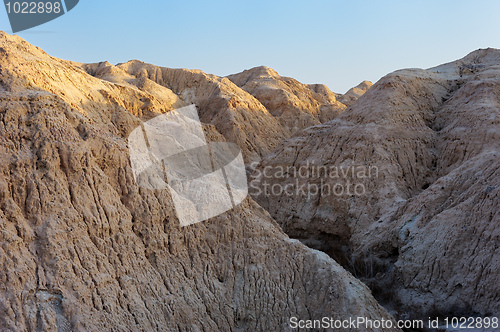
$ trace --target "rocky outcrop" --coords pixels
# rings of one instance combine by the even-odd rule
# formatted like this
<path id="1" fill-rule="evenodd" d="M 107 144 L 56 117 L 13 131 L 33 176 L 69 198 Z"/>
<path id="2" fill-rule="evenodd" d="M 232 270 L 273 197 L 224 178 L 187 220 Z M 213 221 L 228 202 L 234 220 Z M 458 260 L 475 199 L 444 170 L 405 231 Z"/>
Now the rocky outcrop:
<path id="1" fill-rule="evenodd" d="M 337 94 L 332 93 L 325 85 L 305 85 L 292 78 L 280 76 L 277 72 L 270 68 L 262 66 L 243 71 L 243 72 L 227 76 L 227 78 L 259 100 L 280 122 L 286 129 L 293 133 L 299 130 L 331 120 L 344 111 L 346 106 L 337 100 Z"/>
<path id="2" fill-rule="evenodd" d="M 500 214 L 497 203 L 500 195 L 500 51 L 493 49 L 477 50 L 459 61 L 427 70 L 413 69 L 397 71 L 382 78 L 346 111 L 329 123 L 309 128 L 286 141 L 274 152 L 268 156 L 254 172 L 252 186 L 254 198 L 267 209 L 289 235 L 329 254 L 369 284 L 382 301 L 393 306 L 398 314 L 411 313 L 413 317 L 433 315 L 499 315 Z"/>
<path id="3" fill-rule="evenodd" d="M 94 116 L 98 117 L 110 110 L 117 109 L 126 109 L 134 115 L 141 117 L 150 117 L 186 105 L 183 101 L 171 91 L 159 86 L 155 87 L 161 91 L 153 94 L 147 91 L 137 88 L 138 83 L 134 84 L 129 84 L 123 79 L 115 84 L 90 76 L 81 68 L 83 64 L 53 58 L 40 49 L 33 46 L 16 36 L 10 37 L 3 33 L 0 54 L 3 60 L 2 69 L 2 86 L 14 92 L 23 92 L 29 90 L 49 92 L 58 96 L 81 114 L 88 116 Z"/>
<path id="4" fill-rule="evenodd" d="M 146 118 L 168 111 L 179 103 L 202 102 L 200 108 L 213 125 L 204 127 L 212 139 L 221 138 L 215 128 L 227 138 L 228 134 L 219 126 L 225 121 L 235 130 L 234 139 L 250 152 L 250 145 L 236 134 L 237 119 L 248 116 L 246 126 L 269 118 L 255 99 L 239 100 L 237 88 L 226 79 L 215 78 L 200 72 L 163 69 L 135 62 L 117 68 L 105 63 L 86 66 L 53 58 L 19 38 L 0 33 L 0 329 L 7 331 L 133 331 L 137 330 L 186 331 L 268 331 L 287 330 L 289 318 L 320 319 L 324 316 L 340 319 L 361 316 L 373 319 L 391 318 L 373 298 L 367 288 L 330 258 L 287 237 L 268 214 L 249 198 L 236 208 L 208 221 L 183 228 L 179 225 L 168 190 L 145 190 L 135 184 L 128 156 L 126 136 Z M 187 97 L 188 85 L 197 79 L 204 84 L 192 88 L 193 100 Z M 256 151 L 264 136 L 252 141 Z M 106 80 L 91 76 L 82 67 L 96 76 L 105 75 Z M 176 94 L 185 91 L 182 99 Z"/>
<path id="5" fill-rule="evenodd" d="M 186 103 L 195 103 L 199 110 L 201 121 L 211 124 L 224 136 L 227 141 L 237 143 L 242 150 L 247 163 L 258 160 L 272 150 L 285 138 L 290 135 L 258 100 L 232 83 L 229 79 L 207 74 L 199 70 L 175 69 L 160 67 L 138 61 L 131 61 L 116 67 L 124 72 L 140 80 L 150 80 L 173 91 Z M 107 73 L 103 78 L 108 79 Z"/>
<path id="6" fill-rule="evenodd" d="M 308 127 L 332 120 L 345 110 L 346 106 L 336 99 L 340 98 L 350 105 L 369 88 L 371 83 L 366 81 L 344 95 L 333 93 L 323 84 L 305 85 L 291 78 L 279 76 L 273 69 L 266 67 L 258 67 L 223 78 L 207 74 L 199 70 L 175 69 L 155 66 L 138 61 L 131 61 L 115 66 L 107 62 L 80 65 L 85 71 L 95 77 L 123 86 L 141 91 L 156 97 L 142 98 L 149 109 L 158 109 L 157 104 L 150 101 L 157 99 L 175 100 L 177 107 L 192 103 L 198 105 L 202 122 L 211 124 L 224 136 L 225 140 L 236 143 L 241 147 L 247 164 L 260 160 L 291 134 Z"/>
<path id="7" fill-rule="evenodd" d="M 369 81 L 363 81 L 363 82 L 347 91 L 346 94 L 342 95 L 339 96 L 339 101 L 347 106 L 350 106 L 373 86 L 373 83 Z"/>

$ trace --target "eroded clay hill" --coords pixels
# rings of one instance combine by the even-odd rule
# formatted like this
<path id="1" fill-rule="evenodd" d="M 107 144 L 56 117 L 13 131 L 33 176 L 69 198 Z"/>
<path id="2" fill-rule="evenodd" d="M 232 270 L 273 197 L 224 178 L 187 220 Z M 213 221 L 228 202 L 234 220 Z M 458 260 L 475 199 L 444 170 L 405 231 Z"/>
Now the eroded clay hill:
<path id="1" fill-rule="evenodd" d="M 127 83 L 154 94 L 151 87 L 155 89 L 159 86 L 174 93 L 186 104 L 195 104 L 199 110 L 201 122 L 214 125 L 216 130 L 224 136 L 226 140 L 238 144 L 242 149 L 246 162 L 258 160 L 276 147 L 282 140 L 290 135 L 259 101 L 227 79 L 205 73 L 199 70 L 175 69 L 160 67 L 134 60 L 117 66 L 105 63 L 87 65 L 83 66 L 89 73 L 99 78 L 120 84 Z"/>
<path id="2" fill-rule="evenodd" d="M 500 313 L 500 211 L 498 203 L 500 196 L 500 49 L 481 49 L 458 61 L 427 70 L 413 69 L 396 71 L 381 79 L 346 111 L 329 123 L 309 128 L 285 142 L 262 162 L 255 172 L 253 186 L 255 199 L 267 209 L 289 235 L 328 253 L 368 283 L 382 300 L 393 305 L 400 314 L 409 313 L 413 316 L 438 315 L 488 315 Z M 300 169 L 310 170 L 297 175 L 292 172 Z M 280 169 L 286 169 L 288 174 L 276 173 Z M 317 185 L 308 190 L 306 184 Z"/>
<path id="3" fill-rule="evenodd" d="M 158 110 L 154 101 L 158 95 L 161 100 L 165 95 L 169 100 L 177 98 L 178 102 L 175 106 L 194 103 L 198 107 L 202 121 L 213 126 L 226 140 L 237 144 L 241 147 L 246 163 L 258 161 L 274 149 L 284 140 L 296 132 L 305 128 L 332 120 L 346 109 L 345 105 L 339 102 L 337 98 L 344 100 L 346 104 L 351 105 L 371 86 L 370 82 L 364 82 L 342 95 L 331 92 L 326 86 L 321 84 L 305 85 L 291 78 L 279 76 L 274 70 L 266 67 L 257 67 L 225 78 L 205 73 L 199 70 L 177 69 L 161 67 L 135 60 L 115 66 L 107 62 L 80 65 L 91 75 L 118 85 L 137 89 L 150 95 L 144 99 L 144 108 Z"/>
<path id="4" fill-rule="evenodd" d="M 144 119 L 194 100 L 179 98 L 177 86 L 187 86 L 191 80 L 207 80 L 208 90 L 192 89 L 197 103 L 213 90 L 237 87 L 225 79 L 217 79 L 199 72 L 158 70 L 139 63 L 130 63 L 117 68 L 106 64 L 85 66 L 54 58 L 16 36 L 0 33 L 0 331 L 154 331 L 284 331 L 291 316 L 319 319 L 324 316 L 339 318 L 363 316 L 375 319 L 390 318 L 364 285 L 327 256 L 287 237 L 269 215 L 249 198 L 237 208 L 211 220 L 183 228 L 179 226 L 168 191 L 142 189 L 136 186 L 130 165 L 126 141 L 127 135 Z M 199 107 L 215 126 L 224 121 L 242 130 L 231 117 L 248 116 L 246 124 L 260 121 L 256 114 L 268 114 L 259 104 L 237 99 L 234 94 Z M 221 135 L 208 128 L 215 138 Z M 222 114 L 216 114 L 217 107 L 222 107 Z M 160 83 L 169 80 L 168 88 Z"/>
<path id="5" fill-rule="evenodd" d="M 339 101 L 347 106 L 350 106 L 373 86 L 373 83 L 369 81 L 363 81 L 363 82 L 347 91 L 346 94 L 338 96 Z"/>
<path id="6" fill-rule="evenodd" d="M 256 98 L 268 109 L 270 113 L 277 117 L 282 125 L 292 133 L 305 128 L 332 120 L 344 111 L 346 106 L 337 100 L 341 95 L 332 92 L 324 85 L 319 84 L 313 85 L 305 85 L 290 77 L 282 77 L 274 70 L 265 66 L 261 66 L 244 71 L 240 73 L 226 76 L 233 82 Z"/>

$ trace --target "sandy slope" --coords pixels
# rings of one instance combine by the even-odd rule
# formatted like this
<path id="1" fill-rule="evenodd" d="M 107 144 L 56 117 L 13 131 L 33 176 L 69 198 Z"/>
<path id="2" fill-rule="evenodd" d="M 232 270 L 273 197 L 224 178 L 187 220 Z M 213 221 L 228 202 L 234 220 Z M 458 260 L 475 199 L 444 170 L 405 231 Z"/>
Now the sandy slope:
<path id="1" fill-rule="evenodd" d="M 400 70 L 385 76 L 345 112 L 330 122 L 310 128 L 284 142 L 279 148 L 266 158 L 254 174 L 256 190 L 254 197 L 280 224 L 289 235 L 328 253 L 368 283 L 385 303 L 391 304 L 401 314 L 410 313 L 414 316 L 439 314 L 498 315 L 500 311 L 500 211 L 499 207 L 500 185 L 500 50 L 486 49 L 473 52 L 461 60 L 427 70 L 416 69 Z M 267 177 L 262 174 L 266 168 L 291 167 L 377 168 L 378 172 L 366 177 L 349 174 L 345 177 Z M 261 189 L 267 184 L 290 185 L 290 192 L 307 183 L 321 185 L 322 180 L 333 188 L 336 184 L 347 186 L 348 182 L 362 185 L 366 192 L 334 194 L 325 192 L 291 195 L 284 193 L 266 195 Z"/>
<path id="2" fill-rule="evenodd" d="M 134 182 L 126 142 L 127 135 L 143 120 L 192 101 L 199 102 L 205 120 L 214 124 L 206 128 L 212 138 L 221 138 L 215 127 L 227 138 L 238 142 L 249 157 L 267 151 L 285 131 L 256 133 L 253 140 L 237 133 L 238 128 L 246 133 L 248 126 L 268 125 L 272 118 L 258 101 L 227 80 L 192 71 L 169 71 L 134 62 L 117 67 L 108 64 L 84 65 L 56 59 L 17 37 L 0 32 L 0 331 L 153 331 L 286 331 L 289 318 L 318 319 L 324 316 L 346 319 L 353 316 L 364 316 L 374 319 L 391 318 L 375 300 L 368 289 L 329 257 L 288 238 L 265 211 L 249 198 L 237 208 L 211 220 L 184 228 L 180 228 L 168 191 L 140 189 Z M 193 89 L 193 100 L 178 94 L 181 88 L 196 81 L 204 83 Z"/>

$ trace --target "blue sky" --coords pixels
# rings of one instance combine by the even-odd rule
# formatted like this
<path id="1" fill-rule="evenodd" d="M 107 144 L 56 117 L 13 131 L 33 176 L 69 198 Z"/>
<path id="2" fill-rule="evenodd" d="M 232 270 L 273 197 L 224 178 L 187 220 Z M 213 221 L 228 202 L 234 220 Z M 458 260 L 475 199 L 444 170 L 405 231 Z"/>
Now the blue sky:
<path id="1" fill-rule="evenodd" d="M 206 72 L 222 76 L 260 65 L 272 67 L 284 76 L 291 76 L 304 83 L 325 83 L 334 91 L 342 93 L 363 80 L 375 81 L 384 75 L 397 69 L 412 67 L 426 68 L 457 59 L 478 48 L 492 47 L 500 48 L 500 1 L 355 1 L 291 1 L 252 1 L 244 0 L 222 1 L 176 1 L 80 0 L 79 4 L 67 14 L 53 21 L 17 34 L 55 57 L 84 62 L 108 61 L 114 63 L 137 59 L 163 66 L 201 69 Z M 0 7 L 0 30 L 12 33 L 4 7 Z"/>

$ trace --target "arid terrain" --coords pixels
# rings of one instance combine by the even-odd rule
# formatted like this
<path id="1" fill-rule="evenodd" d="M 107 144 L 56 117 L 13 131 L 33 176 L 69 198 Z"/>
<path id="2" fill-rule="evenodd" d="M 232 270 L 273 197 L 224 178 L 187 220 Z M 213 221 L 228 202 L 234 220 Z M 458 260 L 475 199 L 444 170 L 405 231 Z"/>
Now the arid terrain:
<path id="1" fill-rule="evenodd" d="M 387 75 L 375 84 L 365 81 L 342 95 L 321 84 L 305 84 L 262 66 L 224 77 L 193 70 L 165 68 L 135 60 L 115 65 L 105 62 L 86 64 L 57 59 L 18 37 L 0 33 L 0 331 L 289 331 L 289 318 L 307 319 L 365 317 L 373 320 L 454 316 L 500 316 L 500 93 L 500 49 L 480 49 L 457 61 L 429 69 L 405 69 Z M 127 146 L 128 135 L 143 122 L 159 115 L 193 103 L 197 108 L 208 140 L 234 142 L 240 147 L 248 170 L 250 195 L 236 208 L 204 222 L 180 228 L 169 190 L 146 190 L 135 183 Z M 335 188 L 346 188 L 351 183 L 353 191 L 334 192 Z M 397 328 L 366 330 L 399 332 Z"/>
<path id="2" fill-rule="evenodd" d="M 257 189 L 277 183 L 293 192 L 299 186 L 312 183 L 325 190 L 319 192 L 268 194 L 261 190 L 254 190 L 254 197 L 272 216 L 290 236 L 327 253 L 370 286 L 379 300 L 399 313 L 416 317 L 453 315 L 457 316 L 474 315 L 487 316 L 500 313 L 500 212 L 498 203 L 500 194 L 500 49 L 483 49 L 472 52 L 461 60 L 426 70 L 418 69 L 399 70 L 384 77 L 333 121 L 306 129 L 283 143 L 262 161 L 252 178 Z M 275 170 L 291 168 L 317 170 L 305 176 L 281 176 Z M 347 192 L 347 182 L 360 187 Z M 328 171 L 340 169 L 338 177 Z"/>
<path id="3" fill-rule="evenodd" d="M 134 61 L 116 67 L 106 63 L 87 65 L 56 59 L 18 37 L 1 33 L 0 38 L 0 293 L 0 330 L 5 331 L 180 331 L 270 331 L 287 329 L 289 318 L 316 319 L 324 316 L 345 319 L 356 315 L 374 319 L 391 318 L 372 296 L 369 289 L 324 253 L 309 248 L 286 235 L 268 213 L 249 198 L 237 208 L 209 221 L 183 228 L 179 226 L 168 190 L 148 190 L 140 188 L 134 182 L 127 149 L 127 136 L 141 121 L 193 102 L 198 106 L 208 137 L 213 140 L 228 140 L 238 143 L 248 161 L 265 156 L 291 134 L 259 101 L 227 79 L 197 71 L 161 68 Z M 311 92 L 312 96 L 323 102 L 325 97 Z"/>

